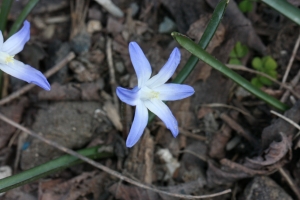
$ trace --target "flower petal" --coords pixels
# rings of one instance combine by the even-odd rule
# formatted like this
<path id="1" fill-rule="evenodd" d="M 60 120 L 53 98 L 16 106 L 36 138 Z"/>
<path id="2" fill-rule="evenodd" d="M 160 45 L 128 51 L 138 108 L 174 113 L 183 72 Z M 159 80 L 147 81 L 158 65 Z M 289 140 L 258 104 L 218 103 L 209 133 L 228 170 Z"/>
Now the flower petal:
<path id="1" fill-rule="evenodd" d="M 175 138 L 178 134 L 178 124 L 176 119 L 167 105 L 160 100 L 158 99 L 150 99 L 152 100 L 144 101 L 145 106 L 152 112 L 156 115 L 164 122 L 166 126 L 172 133 Z"/>
<path id="2" fill-rule="evenodd" d="M 3 40 L 4 42 L 2 31 L 0 29 L 0 51 L 1 51 L 3 44 Z"/>
<path id="3" fill-rule="evenodd" d="M 117 87 L 116 92 L 117 96 L 121 99 L 120 100 L 127 104 L 132 105 L 130 106 L 135 106 L 137 103 L 139 95 L 138 92 L 139 91 L 138 87 L 133 88 L 132 90 L 120 87 Z"/>
<path id="4" fill-rule="evenodd" d="M 157 75 L 153 76 L 148 82 L 147 80 L 146 86 L 147 86 L 152 89 L 165 83 L 171 78 L 175 71 L 180 61 L 181 54 L 178 48 L 174 48 L 167 62 L 162 68 Z"/>
<path id="5" fill-rule="evenodd" d="M 139 100 L 137 103 L 135 113 L 134 119 L 128 136 L 126 141 L 126 145 L 127 147 L 131 147 L 136 144 L 136 143 L 140 138 L 143 133 L 146 126 L 148 122 L 148 111 L 143 102 Z"/>
<path id="6" fill-rule="evenodd" d="M 129 47 L 130 58 L 134 68 L 137 75 L 138 81 L 138 87 L 142 87 L 149 79 L 151 75 L 152 71 L 151 66 L 149 62 L 145 56 L 143 52 L 139 46 L 136 42 L 130 42 Z"/>
<path id="7" fill-rule="evenodd" d="M 15 60 L 11 63 L 6 65 L 2 64 L 0 64 L 0 69 L 7 73 L 8 74 L 22 80 L 26 81 L 26 82 L 35 84 L 39 86 L 44 89 L 49 91 L 51 87 L 46 78 L 42 73 L 34 68 L 19 61 Z"/>
<path id="8" fill-rule="evenodd" d="M 168 84 L 164 84 L 155 88 L 155 92 L 159 92 L 159 99 L 165 101 L 170 101 L 179 100 L 190 96 L 194 94 L 195 91 L 194 90 L 192 86 L 180 84 L 174 84 L 170 83 Z"/>
<path id="9" fill-rule="evenodd" d="M 12 56 L 16 55 L 18 53 L 23 50 L 25 44 L 30 38 L 30 23 L 26 20 L 24 23 L 23 27 L 16 33 L 6 40 L 3 45 L 2 50 L 3 51 L 11 55 Z"/>

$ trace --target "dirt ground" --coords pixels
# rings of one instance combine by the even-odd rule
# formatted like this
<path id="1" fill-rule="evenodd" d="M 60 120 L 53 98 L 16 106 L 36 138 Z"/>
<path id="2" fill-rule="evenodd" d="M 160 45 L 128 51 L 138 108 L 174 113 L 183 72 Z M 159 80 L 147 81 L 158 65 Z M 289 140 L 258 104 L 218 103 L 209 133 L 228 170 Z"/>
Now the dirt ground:
<path id="1" fill-rule="evenodd" d="M 285 200 L 300 199 L 300 140 L 297 127 L 269 112 L 273 108 L 249 93 L 214 69 L 202 62 L 198 63 L 195 69 L 185 83 L 195 88 L 195 94 L 187 99 L 167 103 L 178 121 L 180 133 L 176 139 L 157 117 L 147 128 L 142 138 L 133 148 L 126 148 L 125 143 L 133 118 L 134 108 L 121 102 L 116 97 L 115 90 L 117 86 L 132 88 L 137 84 L 137 78 L 130 60 L 128 49 L 128 42 L 135 41 L 141 46 L 153 69 L 153 74 L 157 73 L 167 60 L 174 47 L 179 47 L 182 56 L 180 64 L 173 77 L 180 71 L 191 55 L 177 44 L 169 34 L 173 31 L 177 31 L 188 36 L 196 41 L 200 39 L 218 0 L 111 0 L 118 9 L 112 10 L 103 7 L 96 1 L 66 0 L 41 0 L 27 18 L 31 25 L 31 39 L 17 58 L 44 72 L 50 69 L 73 52 L 76 56 L 67 62 L 53 75 L 48 79 L 51 85 L 51 91 L 44 91 L 37 87 L 22 95 L 1 105 L 0 110 L 4 115 L 43 136 L 71 149 L 77 150 L 96 145 L 107 145 L 113 148 L 114 156 L 96 161 L 130 178 L 165 191 L 187 195 L 198 195 L 213 194 L 228 189 L 233 192 L 207 199 L 229 199 L 252 200 L 275 199 Z M 242 13 L 237 6 L 240 0 L 231 0 L 220 25 L 214 37 L 206 50 L 226 65 L 237 42 L 247 46 L 249 53 L 240 59 L 240 65 L 253 70 L 251 63 L 254 57 L 270 56 L 278 63 L 276 82 L 260 89 L 289 105 L 291 109 L 281 114 L 298 124 L 300 120 L 299 83 L 300 52 L 295 49 L 295 45 L 300 36 L 298 26 L 265 4 L 253 1 L 253 8 L 250 12 Z M 0 197 L 1 200 L 55 200 L 120 199 L 167 200 L 180 198 L 161 194 L 132 185 L 87 164 L 80 164 L 9 191 Z M 20 131 L 0 120 L 0 166 L 8 166 L 14 174 L 42 164 L 62 155 L 62 152 Z M 21 89 L 27 83 L 5 75 L 5 83 L 2 93 L 3 97 Z M 9 28 L 28 0 L 14 1 L 9 17 Z M 236 72 L 250 81 L 257 74 L 240 68 Z M 292 92 L 283 87 L 282 80 L 289 64 L 291 67 L 285 82 L 292 87 Z M 298 1 L 289 1 L 296 6 L 300 5 Z"/>

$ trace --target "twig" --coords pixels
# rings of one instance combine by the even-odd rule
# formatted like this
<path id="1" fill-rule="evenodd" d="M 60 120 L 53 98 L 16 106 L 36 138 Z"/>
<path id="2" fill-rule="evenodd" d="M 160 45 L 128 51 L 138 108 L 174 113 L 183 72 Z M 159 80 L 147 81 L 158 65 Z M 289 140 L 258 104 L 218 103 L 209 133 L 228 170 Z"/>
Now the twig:
<path id="1" fill-rule="evenodd" d="M 205 155 L 201 155 L 189 150 L 182 150 L 177 152 L 182 154 L 183 153 L 187 153 L 192 155 L 196 157 L 205 162 L 207 162 L 207 157 Z"/>
<path id="2" fill-rule="evenodd" d="M 201 141 L 205 141 L 208 139 L 204 136 L 199 135 L 195 134 L 194 134 L 184 129 L 179 127 L 179 132 L 183 135 L 187 137 L 193 138 L 198 140 Z M 163 125 L 162 123 L 161 125 Z"/>
<path id="3" fill-rule="evenodd" d="M 113 95 L 114 104 L 116 108 L 116 110 L 119 110 L 119 102 L 115 90 L 116 92 L 116 87 L 115 72 L 113 64 L 112 49 L 111 50 L 112 42 L 111 38 L 108 37 L 107 39 L 106 50 L 107 60 L 109 68 L 110 79 L 110 83 Z"/>
<path id="4" fill-rule="evenodd" d="M 251 114 L 237 107 L 229 105 L 218 103 L 212 103 L 210 104 L 202 104 L 199 106 L 208 107 L 223 107 L 233 109 L 247 116 L 253 117 L 251 115 Z"/>
<path id="5" fill-rule="evenodd" d="M 221 119 L 230 127 L 243 137 L 249 141 L 252 145 L 256 146 L 258 143 L 258 141 L 250 134 L 246 131 L 233 119 L 226 114 L 224 113 L 223 112 L 220 116 Z"/>
<path id="6" fill-rule="evenodd" d="M 24 94 L 30 90 L 34 87 L 37 86 L 33 84 L 29 84 L 19 89 L 18 91 L 14 92 L 8 96 L 0 100 L 0 106 L 5 104 L 11 101 L 12 100 L 17 98 Z M 73 52 L 70 52 L 65 58 L 53 67 L 50 69 L 44 74 L 46 78 L 48 78 L 54 74 L 67 64 L 69 62 L 73 59 L 74 59 L 75 55 Z"/>
<path id="7" fill-rule="evenodd" d="M 291 85 L 291 87 L 295 87 L 296 85 L 300 79 L 300 69 L 297 74 L 292 80 L 290 83 Z M 285 91 L 285 92 L 281 98 L 280 101 L 284 103 L 289 95 L 290 93 L 290 91 L 289 90 Z"/>
<path id="8" fill-rule="evenodd" d="M 293 190 L 297 197 L 297 199 L 300 199 L 300 193 L 299 189 L 294 182 L 291 177 L 286 171 L 286 170 L 281 167 L 280 169 L 279 167 L 279 171 L 283 178 L 285 178 L 285 179 L 292 190 Z"/>
<path id="9" fill-rule="evenodd" d="M 288 118 L 284 116 L 279 113 L 278 113 L 275 111 L 271 110 L 270 112 L 275 115 L 281 118 L 289 123 L 299 130 L 300 130 L 300 126 L 295 122 Z"/>
<path id="10" fill-rule="evenodd" d="M 84 156 L 55 142 L 54 142 L 43 137 L 43 136 L 36 133 L 17 123 L 6 117 L 2 114 L 0 112 L 0 119 L 30 135 L 33 137 L 38 139 L 44 142 L 49 145 L 54 147 L 64 152 L 80 159 L 81 160 L 86 162 L 95 167 L 100 169 L 113 176 L 117 177 L 122 180 L 132 184 L 141 188 L 153 191 L 158 193 L 163 194 L 174 197 L 186 199 L 199 199 L 210 198 L 221 195 L 226 194 L 231 192 L 231 188 L 218 193 L 207 195 L 202 195 L 198 196 L 188 195 L 176 194 L 160 190 L 147 185 L 143 184 L 125 176 L 124 176 L 120 173 L 111 169 Z"/>
<path id="11" fill-rule="evenodd" d="M 245 71 L 259 75 L 267 78 L 279 85 L 280 85 L 280 87 L 287 89 L 289 91 L 299 99 L 300 99 L 300 94 L 299 94 L 292 89 L 292 87 L 290 87 L 287 85 L 278 81 L 272 77 L 266 74 L 265 73 L 250 69 L 244 66 L 240 65 L 235 65 L 229 64 L 225 66 L 230 67 L 228 68 L 238 70 Z"/>
<path id="12" fill-rule="evenodd" d="M 300 32 L 299 34 L 296 42 L 291 56 L 287 67 L 283 78 L 282 80 L 282 84 L 284 84 L 286 81 L 287 77 L 289 73 L 295 57 L 298 49 L 299 48 L 300 40 Z"/>

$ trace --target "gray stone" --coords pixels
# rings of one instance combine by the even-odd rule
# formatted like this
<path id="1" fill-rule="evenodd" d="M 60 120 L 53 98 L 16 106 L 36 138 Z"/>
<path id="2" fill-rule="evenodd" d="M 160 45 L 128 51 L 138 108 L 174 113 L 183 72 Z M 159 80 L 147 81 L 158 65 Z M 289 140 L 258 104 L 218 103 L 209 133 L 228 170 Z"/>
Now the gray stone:
<path id="1" fill-rule="evenodd" d="M 292 198 L 275 182 L 270 178 L 265 176 L 257 176 L 249 183 L 244 191 L 244 196 L 240 199 L 249 200 L 292 200 Z"/>
<path id="2" fill-rule="evenodd" d="M 72 148 L 76 149 L 84 147 L 87 143 L 100 134 L 109 131 L 112 127 L 108 119 L 99 120 L 94 118 L 95 110 L 101 108 L 100 104 L 96 102 L 59 102 L 49 105 L 47 109 L 41 109 L 36 116 L 36 120 L 32 128 L 36 132 L 42 135 L 46 138 L 56 142 L 68 148 Z M 30 137 L 28 141 L 30 144 L 29 148 L 23 151 L 21 157 L 21 168 L 25 170 L 44 163 L 63 154 L 62 152 L 34 138 Z M 105 118 L 105 115 L 100 117 Z"/>

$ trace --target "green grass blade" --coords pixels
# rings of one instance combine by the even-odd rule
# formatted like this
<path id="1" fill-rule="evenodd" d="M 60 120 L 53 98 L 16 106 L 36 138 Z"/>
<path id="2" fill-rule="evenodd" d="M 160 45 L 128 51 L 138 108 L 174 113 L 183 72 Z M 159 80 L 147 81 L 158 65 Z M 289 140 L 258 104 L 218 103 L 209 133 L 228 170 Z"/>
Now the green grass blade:
<path id="1" fill-rule="evenodd" d="M 279 12 L 280 13 L 296 23 L 296 24 L 300 25 L 300 9 L 296 7 L 289 3 L 285 0 L 260 0 L 263 2 Z"/>
<path id="2" fill-rule="evenodd" d="M 206 49 L 209 43 L 213 37 L 218 27 L 223 16 L 227 6 L 229 2 L 229 0 L 221 0 L 217 5 L 207 26 L 201 38 L 198 43 L 201 48 Z M 193 55 L 192 54 L 185 65 L 172 82 L 177 83 L 183 83 L 193 70 L 195 67 L 199 60 L 196 56 Z M 149 117 L 148 123 L 149 123 L 153 120 L 155 116 L 154 114 L 150 112 Z"/>
<path id="3" fill-rule="evenodd" d="M 277 109 L 283 111 L 287 110 L 289 107 L 281 102 L 275 98 L 265 93 L 256 87 L 254 86 L 248 81 L 235 72 L 230 69 L 211 55 L 204 50 L 191 40 L 185 36 L 179 33 L 173 32 L 172 35 L 177 42 L 183 47 L 191 53 L 206 63 L 222 73 L 251 93 Z"/>
<path id="4" fill-rule="evenodd" d="M 213 37 L 219 25 L 227 6 L 229 1 L 227 0 L 223 0 L 219 2 L 214 11 L 212 17 L 209 22 L 198 44 L 202 49 L 206 49 L 209 43 Z M 199 60 L 196 56 L 192 55 L 188 60 L 183 69 L 179 72 L 177 76 L 172 82 L 177 83 L 183 83 L 195 67 Z"/>
<path id="5" fill-rule="evenodd" d="M 39 1 L 40 0 L 30 0 L 24 8 L 14 23 L 11 29 L 10 28 L 9 37 L 14 34 L 14 33 L 18 31 L 18 30 L 21 26 L 24 21 L 28 15 L 36 5 Z"/>
<path id="6" fill-rule="evenodd" d="M 30 169 L 17 174 L 0 180 L 0 192 L 4 192 L 16 187 L 27 184 L 28 183 L 39 179 L 48 175 L 56 172 L 66 168 L 83 162 L 83 161 L 75 157 L 69 155 L 65 155 L 53 160 L 46 163 Z M 78 151 L 80 154 L 93 159 L 97 159 L 111 157 L 112 157 L 114 153 L 105 151 L 99 152 L 98 151 L 101 146 L 96 146 L 98 147 L 94 147 L 85 149 Z"/>
<path id="7" fill-rule="evenodd" d="M 2 32 L 2 34 L 5 30 L 7 21 L 8 14 L 11 8 L 13 1 L 14 0 L 3 0 L 0 13 L 0 29 Z"/>

